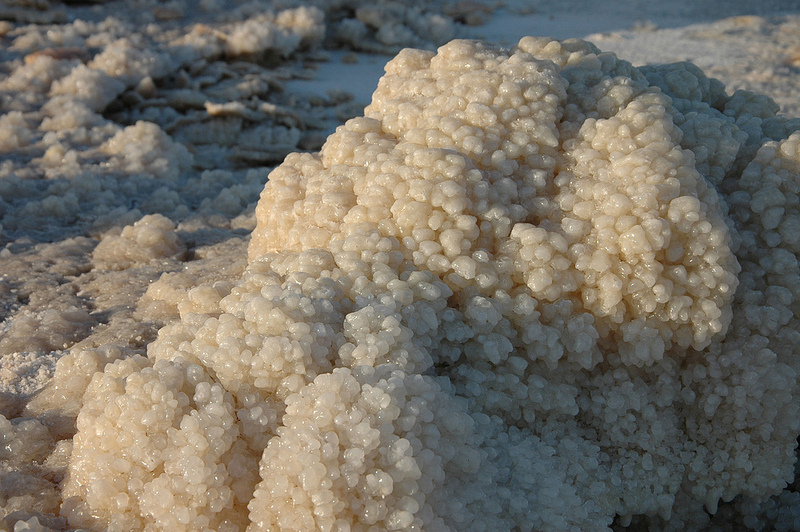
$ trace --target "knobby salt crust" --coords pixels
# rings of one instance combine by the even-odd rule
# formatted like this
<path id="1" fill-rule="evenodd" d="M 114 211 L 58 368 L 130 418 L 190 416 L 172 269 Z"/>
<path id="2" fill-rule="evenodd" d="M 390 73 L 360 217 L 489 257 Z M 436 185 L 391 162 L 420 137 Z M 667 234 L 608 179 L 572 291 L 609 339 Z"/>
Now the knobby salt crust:
<path id="1" fill-rule="evenodd" d="M 453 41 L 435 53 L 407 49 L 390 62 L 364 117 L 353 119 L 330 136 L 318 154 L 294 154 L 272 172 L 256 209 L 257 224 L 249 246 L 250 263 L 241 279 L 198 312 L 189 308 L 140 356 L 113 362 L 93 378 L 82 401 L 61 507 L 71 526 L 102 529 L 419 530 L 606 529 L 617 515 L 622 525 L 646 519 L 660 528 L 700 528 L 722 500 L 759 501 L 782 490 L 792 478 L 798 425 L 796 290 L 800 285 L 796 258 L 798 123 L 778 116 L 772 101 L 741 91 L 731 96 L 689 63 L 637 68 L 584 42 L 525 38 L 511 51 L 469 41 Z M 762 518 L 743 501 L 739 507 L 752 527 Z"/>

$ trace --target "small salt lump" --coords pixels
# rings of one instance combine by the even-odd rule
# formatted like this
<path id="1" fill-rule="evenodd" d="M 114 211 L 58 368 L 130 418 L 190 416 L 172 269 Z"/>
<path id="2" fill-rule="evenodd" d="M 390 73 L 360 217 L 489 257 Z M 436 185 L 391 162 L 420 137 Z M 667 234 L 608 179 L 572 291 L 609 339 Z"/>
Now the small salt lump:
<path id="1" fill-rule="evenodd" d="M 155 260 L 180 257 L 187 249 L 175 232 L 176 226 L 172 221 L 160 214 L 152 214 L 143 217 L 132 225 L 125 226 L 119 234 L 110 233 L 104 236 L 92 253 L 92 259 L 96 267 L 103 269 L 123 270 L 136 265 L 147 264 L 150 260 Z"/>

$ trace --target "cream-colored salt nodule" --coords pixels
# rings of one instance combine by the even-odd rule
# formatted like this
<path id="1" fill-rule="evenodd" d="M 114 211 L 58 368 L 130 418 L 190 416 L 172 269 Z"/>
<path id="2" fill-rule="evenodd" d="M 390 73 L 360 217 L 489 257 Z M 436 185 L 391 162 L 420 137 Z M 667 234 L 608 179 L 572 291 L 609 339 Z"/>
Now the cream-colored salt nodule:
<path id="1" fill-rule="evenodd" d="M 734 496 L 757 502 L 780 492 L 793 477 L 798 419 L 798 341 L 800 138 L 797 124 L 776 116 L 772 102 L 741 91 L 731 95 L 690 63 L 636 68 L 588 43 L 526 37 L 511 51 L 473 41 L 453 41 L 434 53 L 407 49 L 390 61 L 364 116 L 350 120 L 331 135 L 318 154 L 292 154 L 271 173 L 258 204 L 247 269 L 237 284 L 208 292 L 209 301 L 183 305 L 181 320 L 163 328 L 144 356 L 112 361 L 90 381 L 82 402 L 60 509 L 71 526 L 97 530 L 608 530 L 615 518 L 622 524 L 648 519 L 659 528 L 691 529 Z"/>

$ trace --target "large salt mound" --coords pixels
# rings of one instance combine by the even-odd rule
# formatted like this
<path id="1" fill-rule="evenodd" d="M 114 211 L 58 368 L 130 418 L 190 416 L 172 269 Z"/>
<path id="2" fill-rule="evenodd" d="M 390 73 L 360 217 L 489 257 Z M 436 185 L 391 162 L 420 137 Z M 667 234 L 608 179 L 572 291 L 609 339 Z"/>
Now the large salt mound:
<path id="1" fill-rule="evenodd" d="M 145 357 L 121 358 L 110 350 L 71 355 L 53 386 L 63 401 L 83 385 L 77 365 L 100 369 L 77 404 L 78 424 L 62 494 L 61 511 L 71 526 L 100 530 L 608 530 L 614 520 L 669 530 L 705 527 L 720 502 L 736 499 L 734 520 L 756 529 L 770 516 L 791 529 L 791 510 L 777 516 L 769 497 L 780 493 L 793 478 L 800 405 L 798 346 L 800 138 L 800 124 L 778 117 L 770 99 L 742 91 L 731 95 L 690 63 L 636 68 L 584 42 L 527 38 L 511 51 L 467 41 L 453 41 L 435 53 L 406 49 L 390 62 L 365 115 L 339 127 L 317 154 L 292 154 L 271 174 L 257 207 L 248 268 L 237 284 L 192 289 L 178 305 L 182 320 L 164 327 Z M 40 427 L 20 425 L 4 430 L 10 439 Z"/>

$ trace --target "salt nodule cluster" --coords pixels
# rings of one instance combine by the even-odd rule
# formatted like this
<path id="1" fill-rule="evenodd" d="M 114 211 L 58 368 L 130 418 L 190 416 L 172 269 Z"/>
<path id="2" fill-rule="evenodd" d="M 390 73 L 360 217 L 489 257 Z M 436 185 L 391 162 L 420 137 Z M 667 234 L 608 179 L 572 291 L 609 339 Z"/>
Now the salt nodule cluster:
<path id="1" fill-rule="evenodd" d="M 582 42 L 526 38 L 513 51 L 457 40 L 433 52 L 406 50 L 390 63 L 364 116 L 339 127 L 317 154 L 294 154 L 271 173 L 258 205 L 246 272 L 211 311 L 185 313 L 149 346 L 148 357 L 116 361 L 93 379 L 83 400 L 61 509 L 74 527 L 288 530 L 605 529 L 614 519 L 648 515 L 668 528 L 696 527 L 704 513 L 739 495 L 755 501 L 780 492 L 793 477 L 798 421 L 795 294 L 798 280 L 796 235 L 799 136 L 768 100 L 742 92 L 730 96 L 690 64 L 637 68 Z"/>

